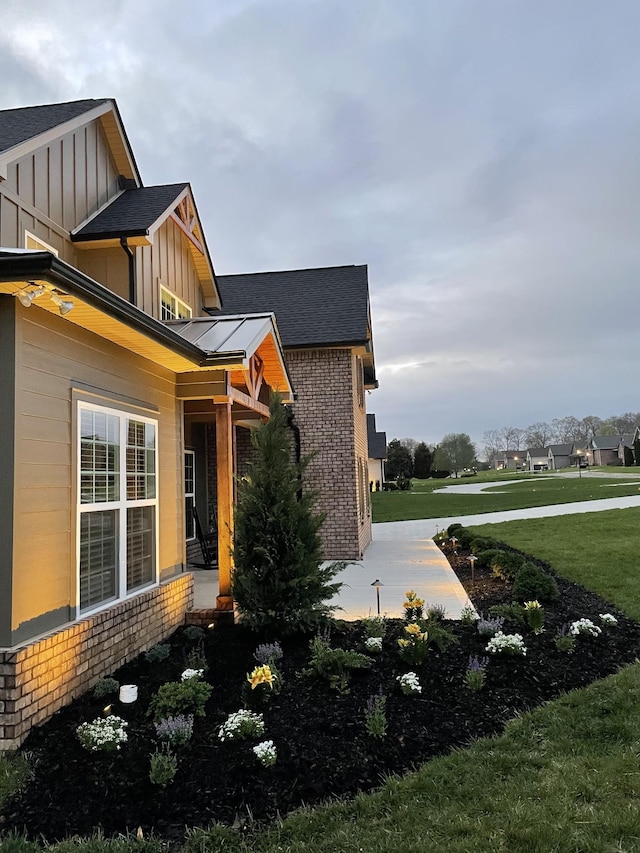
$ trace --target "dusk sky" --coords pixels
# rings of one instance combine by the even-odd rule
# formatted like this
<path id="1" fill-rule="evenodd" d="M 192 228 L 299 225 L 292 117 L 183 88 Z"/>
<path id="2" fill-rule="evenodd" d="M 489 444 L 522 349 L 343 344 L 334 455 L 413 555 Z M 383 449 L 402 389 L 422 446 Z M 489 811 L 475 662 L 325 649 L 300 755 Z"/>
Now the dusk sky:
<path id="1" fill-rule="evenodd" d="M 634 0 L 291 0 L 84 0 L 0 0 L 0 109 L 86 98 L 115 97 L 146 185 L 190 180 L 218 274 L 368 263 L 376 362 L 380 386 L 366 401 L 388 438 L 405 436 L 434 443 L 448 432 L 466 432 L 480 444 L 484 430 L 574 415 L 610 415 L 640 409 L 636 378 L 640 309 L 640 2 Z"/>

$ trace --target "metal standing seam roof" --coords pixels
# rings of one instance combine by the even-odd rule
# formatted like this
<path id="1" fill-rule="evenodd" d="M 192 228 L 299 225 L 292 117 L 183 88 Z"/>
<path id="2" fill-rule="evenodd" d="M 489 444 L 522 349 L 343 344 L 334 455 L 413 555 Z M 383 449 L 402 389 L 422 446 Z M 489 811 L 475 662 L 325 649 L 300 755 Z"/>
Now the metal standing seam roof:
<path id="1" fill-rule="evenodd" d="M 3 152 L 77 117 L 110 100 L 111 99 L 89 99 L 60 103 L 17 108 L 0 111 L 0 152 Z"/>
<path id="2" fill-rule="evenodd" d="M 196 318 L 189 320 L 178 320 L 166 321 L 165 325 L 172 329 L 183 338 L 189 341 L 208 354 L 216 354 L 222 352 L 231 353 L 252 354 L 268 332 L 272 332 L 277 339 L 273 314 L 259 314 L 261 315 L 227 316 L 212 318 Z"/>
<path id="3" fill-rule="evenodd" d="M 216 276 L 223 306 L 220 313 L 240 313 L 275 312 L 283 346 L 288 348 L 345 344 L 368 344 L 371 340 L 367 265 L 334 267 Z"/>
<path id="4" fill-rule="evenodd" d="M 178 183 L 130 189 L 124 191 L 80 229 L 71 236 L 75 242 L 103 239 L 124 235 L 129 236 L 145 236 L 149 229 L 176 200 L 189 185 L 185 183 Z"/>

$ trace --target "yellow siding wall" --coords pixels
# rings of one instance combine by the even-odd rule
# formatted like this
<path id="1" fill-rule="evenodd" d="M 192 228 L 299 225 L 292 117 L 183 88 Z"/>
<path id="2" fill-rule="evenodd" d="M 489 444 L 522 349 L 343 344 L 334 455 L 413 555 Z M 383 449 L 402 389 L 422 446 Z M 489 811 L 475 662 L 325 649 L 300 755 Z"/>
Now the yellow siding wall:
<path id="1" fill-rule="evenodd" d="M 183 474 L 181 405 L 175 399 L 175 375 L 75 327 L 71 338 L 67 321 L 33 306 L 27 310 L 18 304 L 16 424 L 16 449 L 14 546 L 13 629 L 42 614 L 75 604 L 76 561 L 75 546 L 75 449 L 73 439 L 74 410 L 71 390 L 81 384 L 104 394 L 104 404 L 117 406 L 120 396 L 142 402 L 160 410 L 146 414 L 158 418 L 159 490 L 159 567 L 164 576 L 180 570 L 184 561 L 182 480 Z"/>

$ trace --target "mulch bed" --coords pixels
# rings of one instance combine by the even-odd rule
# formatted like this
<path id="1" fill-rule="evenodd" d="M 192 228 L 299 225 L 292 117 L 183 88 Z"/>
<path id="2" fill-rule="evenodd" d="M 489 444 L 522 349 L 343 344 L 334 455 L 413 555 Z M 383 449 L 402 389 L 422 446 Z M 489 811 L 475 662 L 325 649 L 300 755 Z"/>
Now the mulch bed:
<path id="1" fill-rule="evenodd" d="M 560 596 L 546 608 L 545 632 L 537 636 L 524 628 L 527 657 L 491 657 L 483 690 L 472 693 L 463 682 L 470 655 L 483 656 L 487 641 L 475 629 L 455 622 L 447 623 L 460 642 L 443 652 L 431 648 L 426 663 L 416 669 L 423 688 L 420 696 L 404 696 L 397 687 L 396 676 L 411 669 L 398 658 L 396 641 L 403 633 L 403 623 L 390 621 L 384 645 L 371 668 L 353 673 L 349 693 L 340 696 L 325 683 L 301 675 L 309 657 L 309 637 L 284 641 L 283 690 L 264 707 L 266 738 L 274 740 L 278 751 L 277 765 L 269 769 L 258 765 L 248 741 L 221 743 L 216 735 L 227 714 L 241 707 L 241 691 L 259 639 L 241 626 L 220 627 L 208 634 L 205 643 L 209 669 L 205 678 L 215 687 L 204 718 L 196 720 L 192 743 L 182 752 L 177 777 L 165 790 L 149 783 L 149 756 L 156 747 L 154 728 L 146 714 L 150 698 L 163 682 L 181 678 L 187 645 L 181 628 L 170 640 L 174 652 L 167 661 L 150 664 L 142 656 L 113 674 L 122 683 L 139 684 L 139 700 L 133 705 L 114 704 L 113 711 L 128 720 L 129 740 L 118 753 L 89 753 L 81 748 L 74 731 L 80 723 L 100 716 L 105 703 L 89 693 L 56 714 L 52 720 L 32 732 L 23 747 L 36 761 L 35 778 L 3 811 L 1 827 L 52 840 L 101 830 L 108 836 L 141 828 L 170 840 L 183 840 L 186 826 L 204 826 L 215 821 L 237 825 L 247 820 L 269 821 L 298 807 L 375 788 L 388 773 L 402 773 L 477 738 L 500 732 L 507 720 L 560 694 L 606 676 L 640 655 L 640 626 L 594 594 L 559 577 Z M 447 551 L 449 559 L 479 611 L 512 600 L 508 586 L 477 567 L 472 586 L 467 556 Z M 600 638 L 578 637 L 573 655 L 556 651 L 553 639 L 560 625 L 585 616 L 597 623 L 602 612 L 614 613 L 619 625 L 604 629 Z M 362 715 L 368 699 L 381 688 L 387 697 L 388 733 L 384 739 L 374 739 L 366 733 Z M 362 625 L 338 623 L 332 632 L 332 644 L 363 651 Z"/>

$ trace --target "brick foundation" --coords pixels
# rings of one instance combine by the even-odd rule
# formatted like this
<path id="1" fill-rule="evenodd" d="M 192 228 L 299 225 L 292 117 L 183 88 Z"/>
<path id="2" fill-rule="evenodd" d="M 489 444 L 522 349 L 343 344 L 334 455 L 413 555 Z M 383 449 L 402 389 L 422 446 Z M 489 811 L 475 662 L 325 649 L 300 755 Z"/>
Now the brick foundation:
<path id="1" fill-rule="evenodd" d="M 44 722 L 58 710 L 89 689 L 101 678 L 110 674 L 122 664 L 161 641 L 185 621 L 185 614 L 193 605 L 193 574 L 185 573 L 155 588 L 24 646 L 0 654 L 0 750 L 19 747 L 31 728 Z"/>

